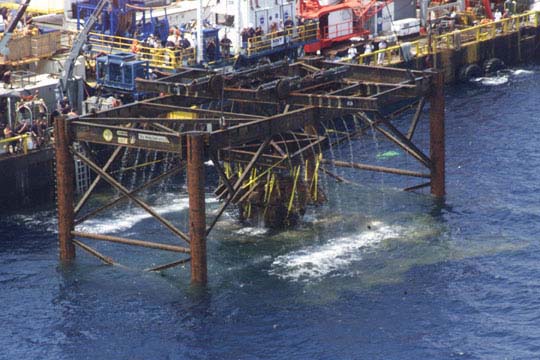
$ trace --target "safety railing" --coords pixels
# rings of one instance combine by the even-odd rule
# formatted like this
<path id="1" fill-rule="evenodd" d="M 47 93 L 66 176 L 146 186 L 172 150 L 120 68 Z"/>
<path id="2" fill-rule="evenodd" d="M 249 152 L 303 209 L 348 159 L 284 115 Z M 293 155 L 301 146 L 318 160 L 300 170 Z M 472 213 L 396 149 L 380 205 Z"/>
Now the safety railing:
<path id="1" fill-rule="evenodd" d="M 362 31 L 359 28 L 355 29 L 352 20 L 348 21 L 331 25 L 325 26 L 321 35 L 321 39 L 330 39 L 330 40 L 339 38 L 343 36 L 347 36 L 355 32 Z"/>
<path id="2" fill-rule="evenodd" d="M 434 44 L 432 44 L 433 48 L 458 48 L 468 43 L 473 42 L 485 41 L 493 38 L 501 34 L 512 32 L 525 26 L 532 26 L 537 27 L 539 22 L 539 16 L 540 12 L 534 11 L 516 15 L 511 17 L 492 22 L 490 22 L 460 30 L 458 30 L 440 35 L 434 37 Z"/>
<path id="3" fill-rule="evenodd" d="M 0 154 L 8 153 L 12 154 L 18 152 L 20 149 L 26 155 L 28 151 L 32 149 L 34 145 L 30 134 L 22 134 L 24 135 L 19 135 L 12 137 L 0 140 Z"/>
<path id="4" fill-rule="evenodd" d="M 61 7 L 49 4 L 45 4 L 45 2 L 41 2 L 36 5 L 32 4 L 27 8 L 26 13 L 41 14 L 45 15 L 52 14 L 61 14 L 65 10 Z M 1 2 L 1 7 L 7 8 L 11 10 L 16 10 L 20 8 L 21 4 L 14 1 L 9 2 Z"/>
<path id="5" fill-rule="evenodd" d="M 123 37 L 107 35 L 99 33 L 90 33 L 89 42 L 92 46 L 92 51 L 99 53 L 131 52 L 136 54 L 138 60 L 143 60 L 148 61 L 151 67 L 169 70 L 173 70 L 183 66 L 194 64 L 196 58 L 195 49 L 191 47 L 184 49 L 158 48 L 145 46 L 137 40 Z"/>
<path id="6" fill-rule="evenodd" d="M 422 39 L 408 43 L 410 48 L 410 57 L 419 57 L 427 55 L 443 49 L 457 49 L 470 43 L 487 41 L 502 34 L 514 32 L 522 27 L 529 26 L 538 27 L 540 20 L 540 11 L 532 11 L 521 14 L 497 21 L 492 21 L 482 24 L 438 35 L 432 37 L 430 45 L 427 39 Z M 378 50 L 368 54 L 362 54 L 358 56 L 358 62 L 364 64 L 372 64 L 387 65 L 403 61 L 402 45 L 396 45 L 382 50 Z"/>
<path id="7" fill-rule="evenodd" d="M 259 36 L 256 36 L 248 39 L 247 48 L 247 52 L 248 56 L 254 55 L 278 47 L 291 43 L 305 43 L 317 39 L 318 31 L 318 21 L 300 26 L 286 28 L 281 31 L 273 32 Z"/>

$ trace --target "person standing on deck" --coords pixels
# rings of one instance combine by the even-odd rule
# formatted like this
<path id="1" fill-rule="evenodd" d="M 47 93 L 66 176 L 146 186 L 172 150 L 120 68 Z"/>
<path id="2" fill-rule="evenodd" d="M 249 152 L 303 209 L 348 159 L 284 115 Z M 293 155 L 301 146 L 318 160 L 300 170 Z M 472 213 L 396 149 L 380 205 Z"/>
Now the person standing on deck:
<path id="1" fill-rule="evenodd" d="M 230 56 L 230 51 L 232 43 L 233 42 L 229 39 L 228 38 L 226 34 L 223 35 L 225 36 L 221 39 L 220 44 L 222 51 L 223 55 L 227 60 Z"/>
<path id="2" fill-rule="evenodd" d="M 494 20 L 495 22 L 499 22 L 502 18 L 502 14 L 498 7 L 494 14 Z M 501 24 L 496 24 L 497 33 L 500 33 L 501 31 Z"/>
<path id="3" fill-rule="evenodd" d="M 214 42 L 214 40 L 210 39 L 207 44 L 206 51 L 207 62 L 212 62 L 216 60 L 215 58 L 216 56 L 215 49 L 216 51 L 216 45 Z"/>
<path id="4" fill-rule="evenodd" d="M 3 131 L 4 135 L 4 138 L 7 139 L 14 137 L 14 134 L 9 124 L 6 124 L 6 125 Z M 15 153 L 17 149 L 17 140 L 9 142 L 9 143 L 7 147 L 8 148 L 8 152 L 11 154 Z"/>
<path id="5" fill-rule="evenodd" d="M 351 60 L 355 58 L 356 57 L 358 52 L 357 51 L 356 46 L 355 48 L 354 44 L 351 44 L 348 50 L 348 56 Z"/>
<path id="6" fill-rule="evenodd" d="M 287 16 L 287 17 L 284 23 L 285 28 L 292 28 L 294 25 L 294 23 L 290 16 Z"/>
<path id="7" fill-rule="evenodd" d="M 382 65 L 384 61 L 385 57 L 385 51 L 383 51 L 387 48 L 387 44 L 385 40 L 384 39 L 379 42 L 378 48 L 381 52 L 378 53 L 378 57 L 377 62 L 378 65 Z"/>
<path id="8" fill-rule="evenodd" d="M 365 44 L 364 55 L 368 55 L 372 53 L 374 48 L 373 44 L 370 42 L 369 41 L 366 45 Z M 370 61 L 370 56 L 366 56 L 365 58 L 364 56 L 364 63 L 365 65 L 369 65 L 371 60 Z"/>
<path id="9" fill-rule="evenodd" d="M 497 9 L 494 14 L 494 21 L 496 22 L 501 20 L 502 19 L 502 15 L 501 11 L 497 8 Z"/>
<path id="10" fill-rule="evenodd" d="M 509 16 L 516 14 L 517 6 L 517 4 L 515 0 L 506 0 L 504 3 L 504 9 L 508 11 Z"/>

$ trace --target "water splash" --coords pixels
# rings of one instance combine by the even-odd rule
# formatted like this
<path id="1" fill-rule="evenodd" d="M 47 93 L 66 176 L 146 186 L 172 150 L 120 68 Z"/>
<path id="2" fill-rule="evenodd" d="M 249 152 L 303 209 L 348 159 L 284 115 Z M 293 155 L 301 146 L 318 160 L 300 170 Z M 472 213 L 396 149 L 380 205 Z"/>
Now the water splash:
<path id="1" fill-rule="evenodd" d="M 132 207 L 119 209 L 108 216 L 103 216 L 95 218 L 91 218 L 78 226 L 77 230 L 87 232 L 103 234 L 109 233 L 118 233 L 129 229 L 135 225 L 143 221 L 152 217 L 149 213 L 138 207 L 134 206 Z M 176 194 L 163 194 L 159 203 L 152 206 L 152 209 L 161 215 L 181 212 L 186 211 L 189 207 L 189 197 L 176 197 Z M 218 201 L 213 197 L 206 197 L 206 204 L 212 204 Z"/>
<path id="2" fill-rule="evenodd" d="M 343 270 L 350 266 L 353 262 L 361 260 L 366 251 L 373 249 L 383 241 L 392 238 L 400 236 L 400 227 L 387 225 L 381 222 L 376 221 L 369 224 L 370 229 L 356 234 L 332 239 L 322 245 L 317 245 L 294 251 L 284 255 L 279 256 L 273 261 L 269 273 L 284 279 L 295 281 L 307 281 L 318 280 L 337 272 L 344 274 Z"/>
<path id="3" fill-rule="evenodd" d="M 79 226 L 76 229 L 86 232 L 96 233 L 100 234 L 115 233 L 121 232 L 129 229 L 141 221 L 152 218 L 150 214 L 142 209 L 137 207 L 131 207 L 131 208 L 118 211 L 106 217 L 101 217 L 89 219 Z M 187 209 L 189 205 L 189 198 L 180 198 L 161 205 L 154 206 L 153 208 L 157 213 L 161 215 L 169 213 L 182 211 Z"/>
<path id="4" fill-rule="evenodd" d="M 515 76 L 525 76 L 534 74 L 535 72 L 531 70 L 519 69 L 515 69 L 517 70 L 511 70 L 511 74 Z"/>
<path id="5" fill-rule="evenodd" d="M 264 235 L 268 233 L 268 229 L 263 227 L 243 227 L 243 228 L 236 230 L 235 233 L 242 235 L 259 236 Z"/>
<path id="6" fill-rule="evenodd" d="M 512 77 L 524 77 L 535 74 L 535 72 L 531 70 L 521 69 L 508 69 L 506 70 L 502 70 L 498 72 L 496 76 L 490 76 L 482 77 L 471 79 L 471 82 L 480 84 L 486 86 L 498 86 L 503 85 L 509 82 Z"/>
<path id="7" fill-rule="evenodd" d="M 131 190 L 135 189 L 137 178 L 138 172 L 136 168 L 130 171 L 132 171 L 130 182 L 128 189 L 132 189 Z M 135 157 L 134 161 L 132 165 L 134 167 L 138 166 L 139 164 L 141 153 L 141 148 L 137 148 Z"/>
<path id="8" fill-rule="evenodd" d="M 482 85 L 487 86 L 499 86 L 508 83 L 509 79 L 509 77 L 505 75 L 501 76 L 491 77 L 482 77 L 477 79 Z"/>

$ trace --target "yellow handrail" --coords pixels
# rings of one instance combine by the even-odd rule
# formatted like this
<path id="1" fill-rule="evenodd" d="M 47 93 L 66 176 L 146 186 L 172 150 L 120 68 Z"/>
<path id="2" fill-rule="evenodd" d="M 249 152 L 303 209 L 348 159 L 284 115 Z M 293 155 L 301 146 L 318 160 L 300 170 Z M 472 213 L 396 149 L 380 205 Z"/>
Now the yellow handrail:
<path id="1" fill-rule="evenodd" d="M 256 36 L 248 39 L 247 50 L 248 57 L 249 56 L 256 54 L 270 49 L 276 46 L 280 46 L 290 42 L 304 42 L 315 39 L 317 38 L 318 30 L 318 22 L 313 22 L 308 24 L 284 29 L 280 31 L 273 32 L 259 36 Z"/>
<path id="2" fill-rule="evenodd" d="M 176 69 L 182 66 L 190 65 L 196 62 L 195 49 L 191 47 L 186 49 L 154 48 L 141 45 L 138 41 L 134 39 L 97 33 L 91 33 L 89 39 L 94 51 L 101 51 L 106 53 L 119 52 L 134 52 L 139 60 L 148 61 L 151 67 L 172 70 Z"/>
<path id="3" fill-rule="evenodd" d="M 474 26 L 432 37 L 431 53 L 435 52 L 439 49 L 455 49 L 473 42 L 481 42 L 489 40 L 501 34 L 515 31 L 521 27 L 526 26 L 538 26 L 540 15 L 540 11 L 530 11 L 525 13 L 506 18 L 495 22 L 491 21 L 487 23 Z M 400 53 L 400 45 L 396 45 L 383 50 L 378 50 L 368 54 L 361 54 L 358 58 L 358 63 L 377 63 L 378 54 L 384 53 L 384 60 L 383 64 L 390 64 L 395 59 L 394 55 Z M 416 57 L 430 54 L 430 47 L 426 40 L 417 40 L 410 43 L 413 54 Z M 401 61 L 401 56 L 398 60 Z"/>
<path id="4" fill-rule="evenodd" d="M 22 140 L 22 145 L 23 153 L 26 155 L 28 152 L 28 138 L 32 135 L 28 134 L 22 134 L 24 135 L 19 135 L 12 137 L 0 140 L 0 145 L 9 144 L 14 141 L 17 141 Z"/>
<path id="5" fill-rule="evenodd" d="M 91 33 L 89 37 L 89 42 L 95 52 L 113 53 L 114 52 L 132 52 L 136 54 L 138 59 L 149 61 L 150 67 L 173 70 L 183 66 L 196 64 L 196 49 L 192 47 L 185 49 L 153 48 L 141 45 L 137 40 L 129 38 L 98 33 Z M 247 51 L 248 55 L 256 54 L 274 47 L 283 45 L 289 42 L 305 42 L 316 39 L 318 34 L 318 23 L 314 22 L 308 24 L 291 28 L 287 28 L 281 31 L 274 32 L 248 39 L 248 47 Z"/>

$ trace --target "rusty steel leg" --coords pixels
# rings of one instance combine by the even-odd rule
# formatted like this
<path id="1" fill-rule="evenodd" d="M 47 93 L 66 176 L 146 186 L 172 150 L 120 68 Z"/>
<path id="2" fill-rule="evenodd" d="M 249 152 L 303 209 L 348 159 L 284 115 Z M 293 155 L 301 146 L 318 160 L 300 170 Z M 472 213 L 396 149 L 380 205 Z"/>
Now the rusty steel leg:
<path id="1" fill-rule="evenodd" d="M 206 284 L 207 280 L 206 232 L 205 196 L 204 159 L 204 137 L 202 133 L 192 133 L 187 136 L 187 152 L 188 150 L 187 174 L 189 201 L 189 230 L 191 253 L 191 282 L 194 284 Z"/>
<path id="2" fill-rule="evenodd" d="M 74 166 L 74 160 L 69 151 L 70 139 L 67 127 L 67 119 L 59 117 L 55 119 L 55 128 L 54 132 L 55 140 L 56 167 L 57 187 L 58 230 L 59 236 L 60 259 L 63 261 L 72 261 L 75 257 L 75 249 L 72 232 L 74 228 L 74 179 L 75 175 Z"/>
<path id="3" fill-rule="evenodd" d="M 445 194 L 445 128 L 444 124 L 445 118 L 444 80 L 444 74 L 441 72 L 433 72 L 433 86 L 430 98 L 430 155 L 433 165 L 431 171 L 431 192 L 435 197 L 442 198 Z"/>

